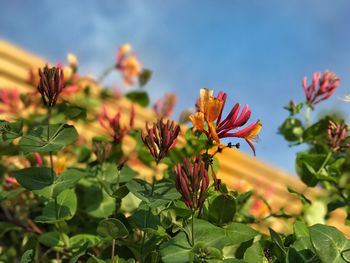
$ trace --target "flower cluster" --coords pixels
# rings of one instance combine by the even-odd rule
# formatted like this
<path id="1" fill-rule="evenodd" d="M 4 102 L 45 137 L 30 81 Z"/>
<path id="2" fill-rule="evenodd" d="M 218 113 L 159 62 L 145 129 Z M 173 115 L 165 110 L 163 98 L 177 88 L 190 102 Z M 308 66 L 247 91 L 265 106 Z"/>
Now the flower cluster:
<path id="1" fill-rule="evenodd" d="M 37 89 L 38 91 L 41 95 L 44 105 L 50 108 L 54 106 L 56 104 L 59 94 L 63 91 L 64 87 L 64 76 L 63 71 L 61 68 L 55 67 L 50 68 L 46 65 L 43 69 L 39 69 L 39 73 L 40 79 Z"/>
<path id="2" fill-rule="evenodd" d="M 329 146 L 335 151 L 343 151 L 349 148 L 350 148 L 350 143 L 346 141 L 350 140 L 350 136 L 347 136 L 347 132 L 349 131 L 349 126 L 343 123 L 339 124 L 329 121 L 328 130 L 327 128 L 328 142 Z"/>
<path id="3" fill-rule="evenodd" d="M 215 97 L 212 90 L 206 89 L 205 88 L 200 90 L 200 97 L 197 104 L 199 109 L 192 115 L 190 117 L 195 129 L 205 133 L 208 139 L 213 138 L 218 145 L 221 145 L 220 140 L 222 138 L 234 137 L 239 138 L 243 138 L 249 145 L 255 154 L 255 148 L 252 142 L 254 138 L 258 135 L 262 127 L 260 120 L 253 123 L 240 130 L 236 131 L 235 130 L 245 125 L 251 117 L 251 111 L 247 104 L 240 113 L 240 103 L 236 103 L 226 118 L 222 120 L 222 113 L 226 102 L 227 94 L 219 91 L 219 95 Z M 209 128 L 205 130 L 205 122 Z M 214 124 L 215 119 L 216 123 Z"/>
<path id="4" fill-rule="evenodd" d="M 154 111 L 155 111 L 158 118 L 166 118 L 170 117 L 172 113 L 176 103 L 177 98 L 175 93 L 166 93 L 163 97 L 157 100 L 153 107 Z"/>
<path id="5" fill-rule="evenodd" d="M 175 122 L 168 120 L 165 124 L 161 118 L 151 127 L 148 126 L 148 123 L 146 123 L 146 133 L 141 132 L 141 137 L 144 144 L 148 147 L 151 154 L 155 159 L 158 162 L 165 157 L 168 151 L 174 147 L 175 147 L 180 130 L 180 126 L 173 123 Z"/>
<path id="6" fill-rule="evenodd" d="M 194 161 L 192 161 L 186 158 L 184 159 L 182 164 L 178 164 L 174 167 L 174 171 L 176 175 L 176 187 L 178 191 L 181 195 L 186 205 L 190 208 L 194 210 L 202 208 L 205 198 L 205 193 L 208 188 L 209 184 L 209 179 L 207 170 L 205 169 L 205 165 L 201 158 L 202 157 L 197 156 Z"/>
<path id="7" fill-rule="evenodd" d="M 122 123 L 121 120 L 121 109 L 112 117 L 109 116 L 107 109 L 105 105 L 103 105 L 98 117 L 99 122 L 102 127 L 107 130 L 110 135 L 112 136 L 114 144 L 115 143 L 121 143 L 123 138 L 124 138 L 134 126 L 135 113 L 135 109 L 134 105 L 132 105 L 130 115 L 129 124 L 128 126 Z"/>
<path id="8" fill-rule="evenodd" d="M 115 66 L 117 70 L 121 72 L 124 82 L 127 85 L 133 85 L 135 81 L 135 78 L 139 77 L 141 73 L 141 64 L 137 57 L 133 52 L 132 54 L 132 49 L 131 45 L 127 44 L 123 44 L 118 50 L 116 57 L 117 62 Z"/>
<path id="9" fill-rule="evenodd" d="M 3 104 L 4 107 L 0 109 L 0 113 L 19 113 L 19 112 L 21 108 L 21 102 L 20 93 L 15 89 L 3 89 L 1 90 L 0 91 L 0 103 Z"/>
<path id="10" fill-rule="evenodd" d="M 302 84 L 306 97 L 307 102 L 309 106 L 315 105 L 320 102 L 329 98 L 335 91 L 339 85 L 339 81 L 340 81 L 339 77 L 334 73 L 333 72 L 325 71 L 322 76 L 320 72 L 313 73 L 312 83 L 308 86 L 307 85 L 307 77 L 305 76 L 302 82 Z"/>

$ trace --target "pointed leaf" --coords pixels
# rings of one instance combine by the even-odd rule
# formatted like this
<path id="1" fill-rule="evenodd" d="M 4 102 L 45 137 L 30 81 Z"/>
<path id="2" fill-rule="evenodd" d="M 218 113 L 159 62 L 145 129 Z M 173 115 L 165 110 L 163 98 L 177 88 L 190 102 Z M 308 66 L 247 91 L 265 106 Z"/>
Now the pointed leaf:
<path id="1" fill-rule="evenodd" d="M 76 141 L 78 134 L 74 126 L 69 125 L 65 124 L 54 124 L 49 126 L 49 133 L 48 130 L 48 126 L 46 125 L 40 126 L 30 131 L 28 135 L 22 137 L 20 141 L 19 145 L 22 150 L 26 152 L 39 152 L 44 153 L 53 152 L 58 150 Z"/>

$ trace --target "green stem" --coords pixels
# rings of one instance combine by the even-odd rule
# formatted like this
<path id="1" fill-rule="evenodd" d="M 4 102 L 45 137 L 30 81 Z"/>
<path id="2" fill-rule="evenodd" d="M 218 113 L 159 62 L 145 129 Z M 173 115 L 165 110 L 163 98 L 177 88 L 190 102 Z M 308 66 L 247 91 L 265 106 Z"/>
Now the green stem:
<path id="1" fill-rule="evenodd" d="M 317 173 L 318 175 L 325 166 L 328 162 L 332 155 L 332 152 L 329 152 L 327 155 L 320 168 L 318 169 Z"/>
<path id="2" fill-rule="evenodd" d="M 97 81 L 100 85 L 102 81 L 115 69 L 115 65 L 111 66 L 105 69 L 101 75 L 97 80 Z"/>
<path id="3" fill-rule="evenodd" d="M 306 127 L 309 127 L 310 125 L 310 121 L 311 109 L 312 109 L 308 104 L 307 106 L 304 117 L 305 117 Z"/>
<path id="4" fill-rule="evenodd" d="M 50 127 L 51 111 L 51 107 L 48 107 L 48 116 L 47 133 L 47 141 L 49 141 L 50 137 Z M 51 173 L 52 179 L 54 176 L 54 169 L 53 160 L 53 156 L 52 152 L 49 152 L 50 163 Z M 57 196 L 55 196 L 54 201 L 55 213 L 56 219 L 57 221 L 59 217 L 58 212 L 58 203 Z"/>
<path id="5" fill-rule="evenodd" d="M 192 246 L 193 248 L 195 244 L 194 235 L 194 224 L 195 212 L 193 209 L 192 213 L 192 217 L 191 228 L 191 236 L 192 242 Z"/>
<path id="6" fill-rule="evenodd" d="M 143 249 L 145 241 L 146 235 L 145 231 L 143 231 L 143 235 L 142 239 L 141 248 L 140 255 L 141 253 L 141 263 L 143 263 L 144 262 Z M 151 212 L 151 208 L 149 206 L 149 208 L 144 221 L 145 228 L 149 227 L 148 226 L 148 220 Z M 154 191 L 155 183 L 156 180 L 154 176 L 152 180 L 151 190 L 151 194 L 150 196 L 152 197 Z"/>
<path id="7" fill-rule="evenodd" d="M 111 262 L 114 263 L 115 263 L 115 249 L 116 241 L 114 238 L 112 241 L 112 250 L 111 254 L 112 252 L 111 257 Z"/>

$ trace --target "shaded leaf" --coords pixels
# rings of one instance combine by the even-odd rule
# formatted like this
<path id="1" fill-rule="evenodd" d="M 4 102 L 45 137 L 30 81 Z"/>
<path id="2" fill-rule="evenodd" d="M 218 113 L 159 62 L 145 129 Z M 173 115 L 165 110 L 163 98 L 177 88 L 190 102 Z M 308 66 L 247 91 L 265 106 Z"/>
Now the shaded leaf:
<path id="1" fill-rule="evenodd" d="M 125 96 L 131 101 L 136 103 L 143 107 L 145 107 L 149 105 L 150 101 L 149 97 L 147 92 L 141 91 L 132 91 L 128 93 L 127 92 Z"/>
<path id="2" fill-rule="evenodd" d="M 102 220 L 98 225 L 97 230 L 97 232 L 102 238 L 107 239 L 113 239 L 124 238 L 128 236 L 129 232 L 121 221 L 113 218 L 109 218 L 109 219 Z"/>
<path id="3" fill-rule="evenodd" d="M 28 135 L 22 137 L 19 143 L 21 150 L 28 152 L 40 152 L 44 153 L 53 152 L 58 150 L 76 141 L 78 134 L 74 126 L 69 125 L 65 124 L 50 124 L 48 132 L 48 126 L 46 125 L 38 127 L 28 133 Z"/>

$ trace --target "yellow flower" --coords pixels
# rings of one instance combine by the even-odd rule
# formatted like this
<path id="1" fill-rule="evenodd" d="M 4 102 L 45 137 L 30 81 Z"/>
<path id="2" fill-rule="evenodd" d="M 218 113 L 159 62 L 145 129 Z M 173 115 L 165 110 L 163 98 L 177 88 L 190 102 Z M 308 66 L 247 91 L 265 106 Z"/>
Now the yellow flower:
<path id="1" fill-rule="evenodd" d="M 202 131 L 200 132 L 205 132 L 204 127 L 204 114 L 201 112 L 197 112 L 190 116 L 189 117 L 192 122 L 194 126 L 194 129 L 197 130 Z"/>
<path id="2" fill-rule="evenodd" d="M 121 46 L 120 47 L 118 50 L 118 54 L 119 56 L 123 56 L 128 53 L 132 50 L 132 48 L 130 44 L 127 43 Z"/>
<path id="3" fill-rule="evenodd" d="M 73 69 L 71 67 L 65 66 L 63 70 L 64 75 L 64 79 L 67 80 L 71 79 L 71 78 L 73 74 Z"/>
<path id="4" fill-rule="evenodd" d="M 257 136 L 260 132 L 262 127 L 262 124 L 260 120 L 258 120 L 253 129 L 243 137 L 246 139 L 247 139 L 251 140 L 257 137 Z"/>
<path id="5" fill-rule="evenodd" d="M 72 53 L 68 53 L 67 58 L 67 60 L 70 66 L 77 66 L 78 62 L 76 55 Z"/>
<path id="6" fill-rule="evenodd" d="M 123 75 L 123 76 L 125 83 L 129 84 L 133 84 L 133 78 L 137 77 L 140 75 L 141 71 L 141 64 L 139 60 L 137 59 L 136 55 L 133 54 L 124 59 L 120 62 L 120 69 Z"/>
<path id="7" fill-rule="evenodd" d="M 220 142 L 219 138 L 217 134 L 216 129 L 213 123 L 218 117 L 222 110 L 223 104 L 223 100 L 220 99 L 213 96 L 213 91 L 206 88 L 200 89 L 199 107 L 199 111 L 194 114 L 190 116 L 190 121 L 191 120 L 195 128 L 196 129 L 206 133 L 207 135 L 211 135 L 218 145 Z M 208 125 L 209 131 L 204 131 L 204 119 Z"/>
<path id="8" fill-rule="evenodd" d="M 59 175 L 65 170 L 66 166 L 66 157 L 62 156 L 64 157 L 61 157 L 57 158 L 55 162 L 54 163 L 54 168 L 53 168 L 55 173 L 57 174 L 55 175 Z"/>

